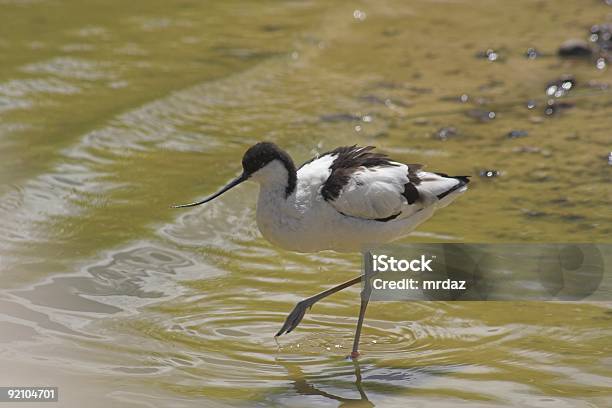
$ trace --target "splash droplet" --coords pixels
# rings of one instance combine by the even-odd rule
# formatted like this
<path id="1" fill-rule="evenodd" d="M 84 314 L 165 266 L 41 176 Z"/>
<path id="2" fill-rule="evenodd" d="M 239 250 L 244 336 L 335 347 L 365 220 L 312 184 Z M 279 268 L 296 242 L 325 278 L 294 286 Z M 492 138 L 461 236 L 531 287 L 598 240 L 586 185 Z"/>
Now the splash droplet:
<path id="1" fill-rule="evenodd" d="M 596 68 L 600 70 L 602 70 L 606 68 L 606 62 L 604 58 L 599 58 L 596 62 Z"/>
<path id="2" fill-rule="evenodd" d="M 353 13 L 353 18 L 360 21 L 364 21 L 366 18 L 367 17 L 365 12 L 361 10 L 356 9 Z"/>

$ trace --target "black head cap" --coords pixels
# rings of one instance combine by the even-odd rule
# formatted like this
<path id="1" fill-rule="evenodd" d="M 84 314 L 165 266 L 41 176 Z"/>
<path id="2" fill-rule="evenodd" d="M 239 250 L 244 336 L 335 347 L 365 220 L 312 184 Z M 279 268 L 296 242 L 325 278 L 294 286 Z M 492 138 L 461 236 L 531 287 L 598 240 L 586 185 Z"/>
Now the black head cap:
<path id="1" fill-rule="evenodd" d="M 271 162 L 278 159 L 285 167 L 289 175 L 287 190 L 288 196 L 294 190 L 296 181 L 296 169 L 292 159 L 288 154 L 273 143 L 269 142 L 259 142 L 248 149 L 245 153 L 242 160 L 242 164 L 245 176 L 249 176 L 264 167 Z"/>
<path id="2" fill-rule="evenodd" d="M 245 173 L 251 175 L 271 162 L 275 160 L 279 160 L 284 164 L 289 163 L 293 164 L 289 155 L 272 142 L 259 142 L 248 149 L 245 153 L 242 160 L 242 165 Z"/>

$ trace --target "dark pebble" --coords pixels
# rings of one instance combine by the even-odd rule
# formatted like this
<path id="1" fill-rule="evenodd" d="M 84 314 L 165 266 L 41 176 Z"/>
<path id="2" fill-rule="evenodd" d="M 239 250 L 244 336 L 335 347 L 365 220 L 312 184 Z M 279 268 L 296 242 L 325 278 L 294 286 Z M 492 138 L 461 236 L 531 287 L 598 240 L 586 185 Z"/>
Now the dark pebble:
<path id="1" fill-rule="evenodd" d="M 576 104 L 569 102 L 564 102 L 552 99 L 548 100 L 548 101 L 544 110 L 544 114 L 547 116 L 552 116 L 563 111 L 574 107 Z"/>
<path id="2" fill-rule="evenodd" d="M 591 57 L 593 51 L 590 47 L 588 43 L 584 41 L 576 39 L 570 39 L 561 44 L 560 48 L 558 50 L 558 55 L 562 57 L 579 58 Z"/>
<path id="3" fill-rule="evenodd" d="M 343 113 L 339 114 L 329 114 L 320 116 L 320 120 L 323 122 L 351 122 L 358 121 L 362 120 L 360 116 L 346 113 Z"/>
<path id="4" fill-rule="evenodd" d="M 528 136 L 528 131 L 522 130 L 513 130 L 509 132 L 508 132 L 506 136 L 511 139 L 524 137 Z"/>
<path id="5" fill-rule="evenodd" d="M 496 118 L 496 113 L 492 111 L 485 110 L 479 109 L 473 109 L 466 112 L 464 113 L 469 117 L 475 119 L 481 122 L 488 122 Z"/>

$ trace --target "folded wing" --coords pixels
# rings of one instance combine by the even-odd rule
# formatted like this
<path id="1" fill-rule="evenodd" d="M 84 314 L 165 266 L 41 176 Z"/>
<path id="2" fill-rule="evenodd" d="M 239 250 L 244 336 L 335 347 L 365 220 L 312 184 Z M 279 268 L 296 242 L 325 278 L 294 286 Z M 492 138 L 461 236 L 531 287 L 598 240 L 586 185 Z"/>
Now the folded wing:
<path id="1" fill-rule="evenodd" d="M 444 198 L 453 192 L 459 190 L 468 183 L 467 177 L 453 177 L 440 173 L 431 173 L 420 170 L 421 166 L 416 164 L 408 165 L 389 160 L 385 155 L 371 152 L 373 147 L 362 147 L 352 146 L 340 148 L 331 153 L 334 159 L 329 168 L 329 176 L 321 188 L 321 194 L 325 200 L 339 212 L 345 215 L 369 220 L 384 221 L 408 217 L 427 206 L 437 204 L 444 205 Z"/>

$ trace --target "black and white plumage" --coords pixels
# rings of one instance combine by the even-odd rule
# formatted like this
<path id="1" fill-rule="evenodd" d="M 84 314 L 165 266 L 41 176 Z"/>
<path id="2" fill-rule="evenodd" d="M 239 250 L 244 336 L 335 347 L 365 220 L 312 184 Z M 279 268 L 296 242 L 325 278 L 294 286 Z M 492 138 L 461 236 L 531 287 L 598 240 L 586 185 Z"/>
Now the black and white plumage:
<path id="1" fill-rule="evenodd" d="M 242 158 L 243 173 L 219 192 L 202 201 L 178 207 L 199 205 L 212 199 L 245 180 L 252 180 L 261 184 L 257 209 L 257 223 L 264 237 L 274 244 L 286 249 L 301 252 L 314 252 L 324 250 L 334 250 L 344 252 L 359 251 L 364 245 L 385 243 L 405 236 L 430 217 L 436 209 L 444 207 L 467 189 L 468 178 L 424 171 L 421 165 L 396 162 L 383 154 L 375 152 L 373 146 L 361 147 L 355 145 L 337 148 L 311 160 L 297 169 L 289 155 L 273 143 L 261 142 L 249 148 Z"/>
<path id="2" fill-rule="evenodd" d="M 422 209 L 431 193 L 439 199 L 466 185 L 470 181 L 465 177 L 453 177 L 440 173 L 428 173 L 421 170 L 422 166 L 418 164 L 404 164 L 392 161 L 386 155 L 373 152 L 374 146 L 361 147 L 355 145 L 348 147 L 341 147 L 325 154 L 335 158 L 330 167 L 330 175 L 321 188 L 321 196 L 342 214 L 360 218 L 386 222 L 394 219 L 407 217 Z"/>
<path id="3" fill-rule="evenodd" d="M 201 201 L 175 207 L 189 207 L 206 203 L 246 180 L 256 181 L 260 186 L 257 208 L 257 223 L 262 234 L 268 241 L 282 248 L 299 252 L 314 252 L 324 250 L 347 252 L 359 251 L 366 245 L 386 243 L 405 236 L 433 215 L 436 210 L 446 206 L 466 190 L 469 179 L 465 176 L 452 176 L 424 171 L 421 165 L 396 162 L 383 154 L 375 152 L 373 146 L 361 147 L 355 145 L 337 148 L 311 160 L 297 169 L 289 155 L 273 143 L 261 142 L 249 148 L 242 158 L 243 173 L 216 193 Z M 299 323 L 308 308 L 320 299 L 361 281 L 361 276 L 298 303 L 277 335 L 292 331 Z M 352 354 L 356 355 L 367 299 L 363 298 Z"/>

